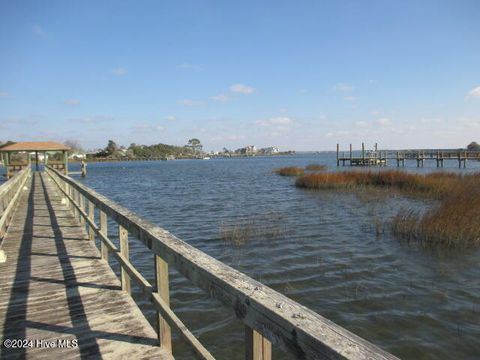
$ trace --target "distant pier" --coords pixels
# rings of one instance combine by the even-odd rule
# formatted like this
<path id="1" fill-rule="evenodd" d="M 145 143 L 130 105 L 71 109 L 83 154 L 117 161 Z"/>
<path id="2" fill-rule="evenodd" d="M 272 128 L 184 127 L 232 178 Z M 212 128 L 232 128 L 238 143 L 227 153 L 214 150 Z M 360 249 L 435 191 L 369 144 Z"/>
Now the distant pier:
<path id="1" fill-rule="evenodd" d="M 405 167 L 406 160 L 415 161 L 417 167 L 423 167 L 426 161 L 436 161 L 436 168 L 443 168 L 445 161 L 457 161 L 459 168 L 466 168 L 467 160 L 480 161 L 480 151 L 470 151 L 462 149 L 421 149 L 395 150 L 379 150 L 376 143 L 373 150 L 366 150 L 363 142 L 361 150 L 352 150 L 352 144 L 350 144 L 348 152 L 340 151 L 340 146 L 337 144 L 336 154 L 337 166 L 387 166 L 389 161 L 394 161 L 397 167 Z"/>

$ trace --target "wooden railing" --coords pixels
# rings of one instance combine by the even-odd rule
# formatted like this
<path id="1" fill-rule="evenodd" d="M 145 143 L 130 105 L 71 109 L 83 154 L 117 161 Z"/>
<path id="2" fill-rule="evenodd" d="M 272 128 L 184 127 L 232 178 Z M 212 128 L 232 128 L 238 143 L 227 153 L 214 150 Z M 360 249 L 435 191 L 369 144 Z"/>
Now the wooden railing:
<path id="1" fill-rule="evenodd" d="M 47 167 L 46 171 L 63 193 L 68 205 L 83 224 L 87 226 L 90 240 L 94 241 L 96 236 L 100 239 L 101 247 L 100 252 L 103 259 L 107 260 L 110 253 L 117 259 L 121 267 L 121 278 L 123 291 L 131 292 L 130 281 L 134 281 L 151 301 L 156 309 L 158 318 L 157 329 L 160 345 L 171 351 L 171 327 L 177 330 L 181 336 L 192 348 L 199 359 L 213 359 L 212 355 L 205 349 L 169 307 L 169 292 L 168 265 L 172 266 L 198 287 L 205 291 L 235 313 L 237 318 L 245 324 L 245 353 L 247 359 L 271 359 L 271 345 L 275 345 L 299 359 L 395 359 L 395 357 L 316 313 L 242 273 L 213 258 L 172 235 L 167 231 L 139 217 L 132 212 L 83 185 L 51 168 Z M 153 287 L 130 263 L 128 244 L 129 235 L 138 239 L 155 254 L 155 263 L 156 283 Z M 107 217 L 113 219 L 118 225 L 120 248 L 116 247 L 108 237 L 107 230 Z M 94 218 L 95 208 L 100 210 L 100 222 L 98 226 Z"/>
<path id="2" fill-rule="evenodd" d="M 24 169 L 18 172 L 15 176 L 11 178 L 0 186 L 0 240 L 2 239 L 5 232 L 13 215 L 13 211 L 18 200 L 23 187 L 27 179 L 30 175 L 31 171 L 30 167 L 25 167 Z"/>

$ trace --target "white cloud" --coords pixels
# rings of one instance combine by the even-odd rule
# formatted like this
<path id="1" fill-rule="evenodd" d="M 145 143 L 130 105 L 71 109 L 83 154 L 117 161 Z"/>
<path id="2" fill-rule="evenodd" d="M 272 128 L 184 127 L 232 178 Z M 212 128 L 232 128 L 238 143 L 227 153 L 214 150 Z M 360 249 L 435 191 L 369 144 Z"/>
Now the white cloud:
<path id="1" fill-rule="evenodd" d="M 136 131 L 145 132 L 151 132 L 164 131 L 165 129 L 163 126 L 159 125 L 141 124 L 137 124 L 133 126 L 132 125 L 132 129 Z"/>
<path id="2" fill-rule="evenodd" d="M 4 91 L 0 91 L 0 98 L 6 98 L 10 96 L 10 94 L 8 92 Z"/>
<path id="3" fill-rule="evenodd" d="M 76 106 L 80 104 L 80 101 L 77 99 L 68 99 L 63 102 L 65 105 L 72 106 Z"/>
<path id="4" fill-rule="evenodd" d="M 474 98 L 480 98 L 480 86 L 478 86 L 469 91 L 466 97 L 467 99 Z"/>
<path id="5" fill-rule="evenodd" d="M 352 85 L 345 83 L 339 83 L 335 85 L 334 84 L 333 88 L 335 91 L 342 92 L 349 92 L 354 90 L 352 89 L 354 89 Z"/>
<path id="6" fill-rule="evenodd" d="M 177 118 L 175 116 L 171 115 L 170 115 L 165 118 L 165 119 L 169 121 L 173 121 L 172 122 L 177 120 Z"/>
<path id="7" fill-rule="evenodd" d="M 346 96 L 345 95 L 344 100 L 352 102 L 354 102 L 358 99 L 354 96 Z"/>
<path id="8" fill-rule="evenodd" d="M 219 94 L 219 95 L 212 96 L 211 99 L 216 102 L 226 102 L 230 100 L 230 97 L 227 95 L 223 94 Z"/>
<path id="9" fill-rule="evenodd" d="M 178 104 L 184 106 L 191 107 L 204 105 L 204 102 L 202 101 L 187 99 L 183 99 L 178 101 Z"/>
<path id="10" fill-rule="evenodd" d="M 391 123 L 391 122 L 389 118 L 380 118 L 375 121 L 380 125 L 384 126 L 392 124 Z"/>
<path id="11" fill-rule="evenodd" d="M 177 65 L 178 68 L 184 70 L 195 70 L 200 68 L 200 66 L 198 65 L 192 64 L 187 62 L 183 62 L 183 63 Z"/>
<path id="12" fill-rule="evenodd" d="M 260 126 L 287 126 L 293 123 L 292 119 L 288 117 L 274 117 L 276 118 L 272 118 L 265 120 L 259 120 L 255 123 Z"/>
<path id="13" fill-rule="evenodd" d="M 112 68 L 111 73 L 117 76 L 122 76 L 126 74 L 127 72 L 127 70 L 123 67 L 118 67 L 113 69 Z"/>
<path id="14" fill-rule="evenodd" d="M 229 135 L 224 138 L 227 140 L 233 141 L 238 140 L 242 140 L 246 138 L 244 135 L 239 135 L 233 134 L 235 135 Z"/>
<path id="15" fill-rule="evenodd" d="M 308 90 L 306 89 L 299 89 L 298 92 L 300 94 L 304 94 L 308 92 Z"/>
<path id="16" fill-rule="evenodd" d="M 92 124 L 96 123 L 112 121 L 113 119 L 112 117 L 108 116 L 100 115 L 96 115 L 98 116 L 94 116 L 82 118 L 71 119 L 72 122 L 79 122 L 85 124 Z"/>
<path id="17" fill-rule="evenodd" d="M 246 85 L 242 84 L 235 84 L 230 87 L 230 91 L 235 93 L 250 94 L 254 92 L 255 90 L 255 89 Z"/>
<path id="18" fill-rule="evenodd" d="M 46 34 L 44 30 L 41 26 L 37 25 L 33 25 L 35 26 L 32 26 L 32 30 L 35 35 L 41 36 L 45 36 Z"/>
<path id="19" fill-rule="evenodd" d="M 363 121 L 356 121 L 355 124 L 357 127 L 366 127 L 368 126 L 367 122 Z"/>

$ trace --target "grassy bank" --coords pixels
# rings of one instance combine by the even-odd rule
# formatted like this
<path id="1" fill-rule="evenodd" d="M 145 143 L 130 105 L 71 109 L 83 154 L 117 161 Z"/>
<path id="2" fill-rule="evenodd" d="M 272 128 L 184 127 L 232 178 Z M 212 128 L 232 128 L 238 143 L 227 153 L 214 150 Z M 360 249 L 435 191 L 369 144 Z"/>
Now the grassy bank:
<path id="1" fill-rule="evenodd" d="M 328 172 L 309 174 L 299 177 L 296 181 L 295 185 L 300 188 L 312 189 L 316 190 L 325 189 L 336 189 L 343 188 L 352 189 L 365 187 L 386 188 L 410 193 L 415 195 L 419 195 L 440 198 L 444 197 L 454 187 L 463 182 L 464 177 L 451 173 L 441 173 L 439 172 L 426 175 L 421 175 L 408 173 L 401 171 L 390 170 L 388 171 L 357 171 L 335 172 Z"/>
<path id="2" fill-rule="evenodd" d="M 464 175 L 437 172 L 425 175 L 414 174 L 393 170 L 389 171 L 364 171 L 330 172 L 303 175 L 297 178 L 295 185 L 300 188 L 319 190 L 324 189 L 347 189 L 356 190 L 368 188 L 383 188 L 402 193 L 409 196 L 434 199 L 439 200 L 438 205 L 434 206 L 421 216 L 411 211 L 401 211 L 393 220 L 391 224 L 392 232 L 399 238 L 419 243 L 425 246 L 438 246 L 464 248 L 480 246 L 480 174 Z"/>
<path id="3" fill-rule="evenodd" d="M 275 170 L 275 171 L 278 175 L 285 176 L 300 176 L 304 174 L 304 169 L 299 167 L 295 167 L 291 166 L 293 167 L 286 167 L 278 169 Z"/>
<path id="4" fill-rule="evenodd" d="M 480 181 L 478 177 L 471 176 L 465 177 L 444 196 L 438 205 L 430 209 L 421 217 L 414 213 L 402 211 L 394 218 L 391 225 L 392 231 L 397 237 L 409 241 L 414 241 L 424 246 L 438 245 L 450 248 L 468 248 L 480 246 Z"/>

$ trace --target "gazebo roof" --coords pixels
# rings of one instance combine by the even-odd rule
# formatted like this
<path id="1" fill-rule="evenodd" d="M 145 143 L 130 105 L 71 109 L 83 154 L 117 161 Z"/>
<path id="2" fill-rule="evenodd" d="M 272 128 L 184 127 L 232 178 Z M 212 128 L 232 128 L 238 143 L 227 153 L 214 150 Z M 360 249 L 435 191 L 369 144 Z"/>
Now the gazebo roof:
<path id="1" fill-rule="evenodd" d="M 19 142 L 9 145 L 0 148 L 0 152 L 6 152 L 27 151 L 57 151 L 70 150 L 70 147 L 54 142 L 48 141 L 46 142 Z"/>

